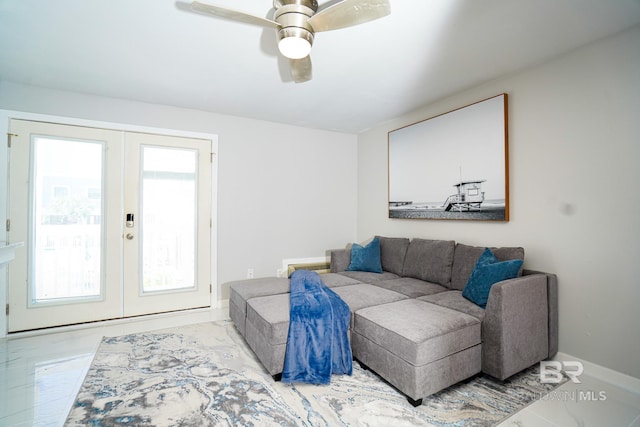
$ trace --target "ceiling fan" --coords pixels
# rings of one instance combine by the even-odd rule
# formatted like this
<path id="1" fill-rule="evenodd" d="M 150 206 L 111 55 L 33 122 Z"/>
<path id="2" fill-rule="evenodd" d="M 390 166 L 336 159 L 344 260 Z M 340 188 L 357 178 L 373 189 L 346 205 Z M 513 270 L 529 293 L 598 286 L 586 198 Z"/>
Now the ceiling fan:
<path id="1" fill-rule="evenodd" d="M 277 30 L 278 46 L 281 54 L 290 59 L 291 74 L 296 83 L 309 81 L 312 77 L 312 69 L 310 53 L 314 38 L 316 32 L 326 31 L 344 28 L 361 24 L 386 16 L 390 14 L 390 5 L 389 0 L 343 0 L 337 3 L 331 1 L 319 8 L 317 0 L 273 0 L 274 14 L 274 21 L 242 12 L 213 5 L 196 0 L 190 4 L 193 10 L 223 18 L 270 28 Z"/>

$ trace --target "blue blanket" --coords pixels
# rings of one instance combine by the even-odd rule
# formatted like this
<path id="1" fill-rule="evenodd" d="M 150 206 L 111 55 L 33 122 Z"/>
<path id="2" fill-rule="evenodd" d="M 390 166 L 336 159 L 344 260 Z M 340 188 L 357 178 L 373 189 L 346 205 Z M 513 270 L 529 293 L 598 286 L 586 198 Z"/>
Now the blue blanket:
<path id="1" fill-rule="evenodd" d="M 304 270 L 296 270 L 291 277 L 290 304 L 290 321 L 284 366 L 281 381 L 286 383 L 301 382 L 316 384 L 328 384 L 332 374 L 352 374 L 352 355 L 348 337 L 348 331 L 350 319 L 350 311 L 348 305 L 334 292 L 324 284 L 317 273 Z"/>

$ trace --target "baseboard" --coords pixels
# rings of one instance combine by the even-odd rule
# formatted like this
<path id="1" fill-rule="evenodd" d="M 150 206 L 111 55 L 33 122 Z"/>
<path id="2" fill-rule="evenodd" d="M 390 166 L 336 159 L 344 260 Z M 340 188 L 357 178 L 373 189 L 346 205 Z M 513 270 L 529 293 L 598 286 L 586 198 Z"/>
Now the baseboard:
<path id="1" fill-rule="evenodd" d="M 105 326 L 109 326 L 128 323 L 141 322 L 151 320 L 181 316 L 192 313 L 205 313 L 218 308 L 214 307 L 206 307 L 204 308 L 198 308 L 169 312 L 157 313 L 137 316 L 112 319 L 76 324 L 52 327 L 8 334 L 6 338 L 15 339 L 63 332 L 67 332 Z"/>
<path id="2" fill-rule="evenodd" d="M 562 362 L 565 361 L 573 361 L 582 362 L 584 369 L 584 373 L 601 381 L 609 383 L 633 393 L 640 394 L 640 379 L 611 369 L 582 359 L 559 351 L 553 359 L 553 360 Z"/>

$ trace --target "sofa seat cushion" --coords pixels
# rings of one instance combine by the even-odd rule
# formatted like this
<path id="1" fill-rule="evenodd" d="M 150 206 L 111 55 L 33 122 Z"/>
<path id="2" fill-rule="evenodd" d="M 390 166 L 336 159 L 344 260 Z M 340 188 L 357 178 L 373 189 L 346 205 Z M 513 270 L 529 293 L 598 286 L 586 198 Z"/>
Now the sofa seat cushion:
<path id="1" fill-rule="evenodd" d="M 451 289 L 463 291 L 469 279 L 469 278 L 485 248 L 483 247 L 470 246 L 458 243 L 455 248 L 451 280 Z M 518 259 L 524 260 L 524 249 L 521 247 L 504 247 L 496 248 L 492 247 L 491 250 L 499 262 Z M 517 275 L 522 276 L 522 267 Z"/>
<path id="2" fill-rule="evenodd" d="M 280 278 L 271 277 L 267 278 L 262 278 L 250 279 L 232 282 L 229 284 L 230 288 L 230 301 L 234 303 L 239 309 L 246 313 L 246 301 L 255 297 L 271 295 L 288 293 L 290 289 L 289 279 L 285 278 Z"/>
<path id="3" fill-rule="evenodd" d="M 253 298 L 247 301 L 247 316 L 246 321 L 248 325 L 250 322 L 254 329 L 271 345 L 286 344 L 288 334 L 290 315 L 290 294 L 282 294 Z"/>
<path id="4" fill-rule="evenodd" d="M 246 322 L 251 323 L 256 331 L 265 338 L 266 342 L 272 345 L 286 344 L 290 320 L 290 293 L 251 298 L 247 303 L 247 313 Z M 351 313 L 350 325 L 353 326 L 353 313 L 361 308 L 384 303 L 406 299 L 406 295 L 367 284 L 355 284 L 331 288 L 349 305 Z"/>
<path id="5" fill-rule="evenodd" d="M 341 274 L 335 273 L 327 273 L 325 274 L 321 274 L 320 277 L 323 282 L 326 286 L 330 288 L 355 284 L 362 283 L 358 280 Z"/>
<path id="6" fill-rule="evenodd" d="M 462 296 L 462 292 L 456 290 L 454 291 L 450 291 L 429 295 L 418 297 L 418 300 L 424 301 L 461 312 L 473 316 L 481 321 L 484 319 L 485 311 L 484 309 L 473 303 Z"/>
<path id="7" fill-rule="evenodd" d="M 479 320 L 475 317 L 427 302 L 414 299 L 409 299 L 366 308 L 357 311 L 355 315 L 354 332 L 364 337 L 409 363 L 415 366 L 421 366 L 449 356 L 477 345 L 481 343 L 481 325 Z"/>
<path id="8" fill-rule="evenodd" d="M 449 288 L 451 280 L 451 270 L 454 257 L 455 241 L 416 239 L 411 240 L 406 253 L 402 276 L 414 278 L 433 283 L 437 283 Z"/>
<path id="9" fill-rule="evenodd" d="M 401 277 L 393 273 L 388 272 L 378 273 L 355 271 L 345 271 L 337 273 L 358 281 L 362 283 L 367 283 L 371 284 L 386 280 L 396 279 Z"/>
<path id="10" fill-rule="evenodd" d="M 360 309 L 367 307 L 378 305 L 409 298 L 401 293 L 381 288 L 370 284 L 356 284 L 332 288 L 332 290 L 342 298 L 346 302 L 350 309 L 351 313 L 351 327 L 353 327 L 354 313 Z"/>
<path id="11" fill-rule="evenodd" d="M 437 293 L 448 291 L 449 289 L 437 284 L 424 281 L 417 279 L 404 277 L 406 278 L 393 279 L 374 283 L 376 286 L 395 291 L 403 294 L 411 298 L 414 298 Z"/>

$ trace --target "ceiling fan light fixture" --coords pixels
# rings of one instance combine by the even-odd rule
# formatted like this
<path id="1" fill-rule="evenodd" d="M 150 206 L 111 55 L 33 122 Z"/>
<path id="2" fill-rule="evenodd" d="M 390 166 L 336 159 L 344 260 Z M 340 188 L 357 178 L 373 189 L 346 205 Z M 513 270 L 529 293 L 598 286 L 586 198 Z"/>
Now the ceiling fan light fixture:
<path id="1" fill-rule="evenodd" d="M 280 40 L 278 46 L 280 51 L 282 55 L 290 59 L 300 59 L 308 56 L 311 50 L 311 44 L 305 39 L 297 37 L 287 37 Z"/>
<path id="2" fill-rule="evenodd" d="M 313 34 L 310 32 L 302 28 L 286 28 L 279 31 L 279 39 L 278 46 L 282 55 L 290 59 L 300 59 L 309 56 L 313 42 Z"/>

